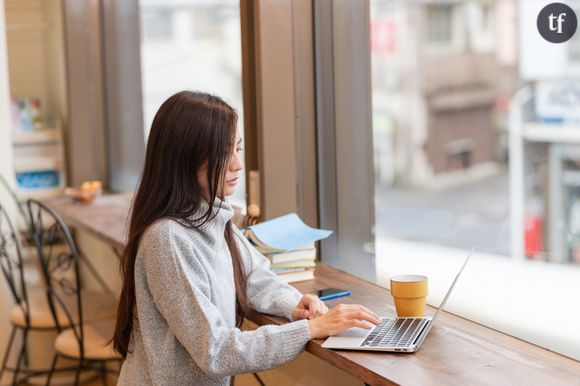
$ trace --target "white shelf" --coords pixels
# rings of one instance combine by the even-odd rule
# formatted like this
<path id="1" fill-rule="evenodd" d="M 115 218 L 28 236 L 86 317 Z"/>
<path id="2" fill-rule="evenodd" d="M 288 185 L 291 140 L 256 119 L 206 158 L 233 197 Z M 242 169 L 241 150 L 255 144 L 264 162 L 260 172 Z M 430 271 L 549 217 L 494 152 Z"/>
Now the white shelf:
<path id="1" fill-rule="evenodd" d="M 32 97 L 40 99 L 39 117 L 43 123 L 40 130 L 29 132 L 12 132 L 12 153 L 14 170 L 17 175 L 15 179 L 16 192 L 19 199 L 35 198 L 40 199 L 62 195 L 67 184 L 66 167 L 66 157 L 62 124 L 59 112 L 67 110 L 67 98 L 60 90 L 66 89 L 67 81 L 64 64 L 66 56 L 63 11 L 63 0 L 5 0 L 4 14 L 7 33 L 6 38 L 7 58 L 10 69 L 9 84 L 16 97 Z M 41 173 L 34 172 L 51 172 L 57 175 Z M 34 173 L 29 175 L 21 175 L 28 172 Z M 11 128 L 0 128 L 6 130 Z"/>
<path id="2" fill-rule="evenodd" d="M 19 173 L 31 171 L 56 170 L 62 169 L 62 163 L 60 160 L 51 158 L 30 158 L 26 159 L 16 159 L 14 163 L 14 168 L 16 173 Z"/>
<path id="3" fill-rule="evenodd" d="M 58 129 L 47 129 L 34 132 L 26 133 L 13 133 L 13 144 L 16 146 L 37 145 L 39 144 L 56 143 L 59 141 L 59 133 Z"/>
<path id="4" fill-rule="evenodd" d="M 41 22 L 37 23 L 28 23 L 14 24 L 10 24 L 6 25 L 6 31 L 10 32 L 15 31 L 19 31 L 40 30 L 44 30 L 52 27 L 52 23 L 50 22 Z"/>
<path id="5" fill-rule="evenodd" d="M 534 123 L 528 123 L 523 125 L 522 135 L 525 140 L 533 142 L 561 143 L 580 144 L 580 126 L 550 124 Z"/>
<path id="6" fill-rule="evenodd" d="M 43 188 L 31 189 L 25 189 L 19 188 L 16 192 L 20 200 L 24 201 L 28 199 L 35 199 L 39 200 L 57 197 L 64 195 L 64 188 L 60 187 Z"/>

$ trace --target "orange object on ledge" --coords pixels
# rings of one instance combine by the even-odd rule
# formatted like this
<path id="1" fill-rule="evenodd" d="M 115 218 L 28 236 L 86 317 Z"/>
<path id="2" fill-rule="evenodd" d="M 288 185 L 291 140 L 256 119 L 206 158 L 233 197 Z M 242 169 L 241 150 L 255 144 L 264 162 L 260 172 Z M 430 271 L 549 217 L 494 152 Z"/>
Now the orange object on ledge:
<path id="1" fill-rule="evenodd" d="M 76 200 L 87 204 L 91 204 L 97 196 L 102 193 L 102 183 L 98 180 L 93 181 L 87 181 L 82 184 L 80 188 L 71 188 L 69 187 L 65 189 L 65 195 L 71 197 Z"/>

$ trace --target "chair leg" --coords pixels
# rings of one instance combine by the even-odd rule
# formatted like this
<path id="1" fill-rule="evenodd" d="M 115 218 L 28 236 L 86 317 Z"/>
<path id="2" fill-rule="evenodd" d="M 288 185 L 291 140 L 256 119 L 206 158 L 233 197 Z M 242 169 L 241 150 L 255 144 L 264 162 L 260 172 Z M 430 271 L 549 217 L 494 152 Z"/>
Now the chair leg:
<path id="1" fill-rule="evenodd" d="M 45 385 L 47 386 L 51 385 L 50 384 L 51 379 L 56 367 L 56 365 L 58 358 L 58 353 L 55 353 L 55 354 L 52 361 L 51 367 L 47 376 L 46 382 Z"/>
<path id="2" fill-rule="evenodd" d="M 26 368 L 29 368 L 30 364 L 28 346 L 27 341 L 25 341 L 24 344 L 24 364 Z"/>
<path id="3" fill-rule="evenodd" d="M 74 385 L 77 386 L 78 386 L 80 378 L 80 373 L 83 366 L 83 360 L 79 360 L 78 366 L 76 370 Z"/>
<path id="4" fill-rule="evenodd" d="M 13 379 L 12 384 L 15 385 L 18 383 L 17 381 L 24 355 L 26 344 L 27 337 L 28 333 L 28 329 L 23 329 L 23 337 L 22 346 L 19 354 L 17 360 L 16 367 L 13 373 Z"/>
<path id="5" fill-rule="evenodd" d="M 106 363 L 107 362 L 103 361 L 101 363 L 101 375 L 102 383 L 104 386 L 108 386 L 107 375 L 107 370 Z"/>
<path id="6" fill-rule="evenodd" d="M 5 370 L 12 346 L 16 330 L 16 327 L 13 326 L 11 332 L 7 347 L 6 348 L 3 358 L 2 362 L 2 366 L 0 370 L 0 384 Z"/>
<path id="7" fill-rule="evenodd" d="M 252 373 L 257 382 L 262 386 L 265 386 L 265 384 L 262 380 L 260 376 L 256 373 Z"/>

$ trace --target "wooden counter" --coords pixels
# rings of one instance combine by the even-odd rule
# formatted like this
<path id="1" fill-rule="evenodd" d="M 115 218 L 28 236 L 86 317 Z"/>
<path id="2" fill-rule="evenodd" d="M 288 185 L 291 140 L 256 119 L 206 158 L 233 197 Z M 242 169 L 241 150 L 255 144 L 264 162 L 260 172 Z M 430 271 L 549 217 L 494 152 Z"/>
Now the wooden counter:
<path id="1" fill-rule="evenodd" d="M 59 213 L 68 225 L 77 228 L 94 236 L 110 246 L 118 253 L 123 250 L 127 240 L 126 236 L 129 223 L 128 216 L 130 209 L 132 194 L 109 194 L 97 197 L 93 203 L 88 205 L 83 203 L 74 201 L 70 198 L 66 197 L 62 197 L 45 200 L 43 202 L 52 209 Z"/>
<path id="2" fill-rule="evenodd" d="M 419 351 L 413 354 L 375 353 L 325 349 L 320 346 L 324 340 L 311 340 L 305 348 L 308 352 L 370 385 L 391 385 L 395 384 L 414 385 L 580 385 L 580 362 L 562 356 L 448 313 L 443 312 Z M 129 204 L 129 195 L 111 195 L 100 197 L 93 205 L 75 204 L 67 199 L 48 200 L 47 204 L 61 214 L 67 223 L 96 236 L 117 250 L 121 250 L 125 241 L 125 227 Z M 389 291 L 375 284 L 362 280 L 323 264 L 316 266 L 315 280 L 295 283 L 295 287 L 304 293 L 328 287 L 346 288 L 352 291 L 352 296 L 330 300 L 326 302 L 330 307 L 340 303 L 363 304 L 381 316 L 395 315 L 395 310 Z M 285 319 L 252 312 L 247 318 L 259 325 L 286 323 Z M 428 306 L 428 313 L 434 313 L 434 309 Z"/>
<path id="3" fill-rule="evenodd" d="M 330 350 L 321 347 L 324 339 L 311 340 L 306 347 L 307 351 L 343 370 L 370 385 L 389 385 L 393 384 L 414 385 L 580 385 L 580 363 L 576 361 L 443 311 L 419 352 L 412 354 L 378 353 Z M 323 288 L 333 287 L 350 289 L 353 295 L 325 301 L 329 307 L 342 303 L 363 304 L 381 316 L 390 316 L 396 314 L 390 291 L 375 284 L 354 277 L 321 263 L 316 269 L 314 281 L 295 283 L 295 287 L 304 293 Z M 283 323 L 285 319 L 254 313 L 248 317 L 256 324 Z M 436 309 L 428 307 L 428 313 L 432 315 Z"/>

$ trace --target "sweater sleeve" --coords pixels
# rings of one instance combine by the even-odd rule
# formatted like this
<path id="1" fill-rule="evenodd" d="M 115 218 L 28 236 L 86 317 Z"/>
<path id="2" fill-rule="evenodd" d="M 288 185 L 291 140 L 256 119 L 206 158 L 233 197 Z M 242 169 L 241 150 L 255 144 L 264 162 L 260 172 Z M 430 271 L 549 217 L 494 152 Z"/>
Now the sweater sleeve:
<path id="1" fill-rule="evenodd" d="M 241 244 L 241 252 L 244 257 L 245 266 L 247 278 L 247 296 L 250 305 L 255 311 L 284 317 L 292 321 L 292 312 L 303 296 L 296 288 L 285 282 L 270 270 L 270 261 L 263 255 L 246 239 L 238 228 L 234 226 L 234 230 Z"/>
<path id="2" fill-rule="evenodd" d="M 158 310 L 166 321 L 170 330 L 188 352 L 197 365 L 207 374 L 225 376 L 270 369 L 295 359 L 302 350 L 309 339 L 308 325 L 306 319 L 278 326 L 274 325 L 262 326 L 252 331 L 242 331 L 237 328 L 228 327 L 220 312 L 210 299 L 210 280 L 203 266 L 196 256 L 190 240 L 176 233 L 167 223 L 153 224 L 151 232 L 141 241 L 143 263 L 148 287 Z"/>

